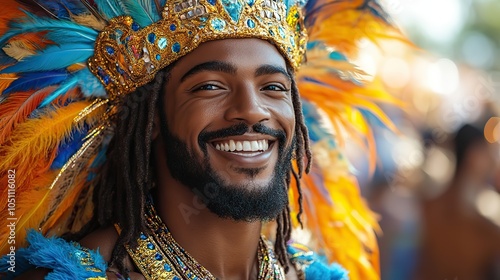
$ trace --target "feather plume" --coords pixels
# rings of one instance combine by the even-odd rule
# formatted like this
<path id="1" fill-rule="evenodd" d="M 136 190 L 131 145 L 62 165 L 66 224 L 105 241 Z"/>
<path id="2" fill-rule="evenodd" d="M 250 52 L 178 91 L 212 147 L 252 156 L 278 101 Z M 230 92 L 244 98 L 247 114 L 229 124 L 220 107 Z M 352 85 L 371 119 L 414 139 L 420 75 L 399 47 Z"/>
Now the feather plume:
<path id="1" fill-rule="evenodd" d="M 36 90 L 41 89 L 45 87 L 57 84 L 65 80 L 69 75 L 68 71 L 62 70 L 57 71 L 51 71 L 37 72 L 25 73 L 19 76 L 20 77 L 10 84 L 10 86 L 3 91 L 3 94 L 8 94 L 14 92 L 27 91 L 32 90 Z"/>
<path id="2" fill-rule="evenodd" d="M 69 137 L 73 129 L 82 129 L 82 122 L 74 123 L 74 118 L 90 103 L 86 101 L 83 101 L 70 104 L 64 107 L 49 111 L 43 116 L 39 118 L 29 119 L 17 125 L 16 129 L 12 132 L 9 139 L 0 146 L 0 175 L 5 169 L 14 168 L 21 174 L 26 174 L 17 178 L 18 190 L 32 186 L 25 184 L 28 178 L 28 174 L 38 175 L 48 170 L 56 155 L 57 148 L 61 141 Z"/>
<path id="3" fill-rule="evenodd" d="M 25 42 L 21 41 L 13 41 L 1 49 L 9 56 L 19 61 L 25 58 L 34 54 L 35 52 L 26 45 Z"/>
<path id="4" fill-rule="evenodd" d="M 77 85 L 78 81 L 78 76 L 74 75 L 72 77 L 67 79 L 55 90 L 44 99 L 40 105 L 40 107 L 44 107 L 51 103 L 54 99 L 58 98 L 65 95 L 66 94 L 73 88 Z"/>
<path id="5" fill-rule="evenodd" d="M 36 212 L 31 212 L 32 216 L 28 221 L 24 218 L 27 213 L 29 213 L 33 206 L 39 204 L 46 191 L 44 186 L 48 186 L 54 179 L 57 174 L 55 171 L 51 171 L 44 174 L 39 175 L 32 183 L 29 189 L 22 191 L 23 192 L 16 190 L 16 217 L 18 218 L 18 222 L 23 222 L 22 226 L 18 223 L 16 227 L 16 244 L 20 247 L 26 245 L 26 229 L 31 228 L 38 228 L 37 221 L 40 221 L 45 215 L 47 207 L 47 203 L 41 204 Z M 8 231 L 0 231 L 0 255 L 4 255 L 7 254 L 10 246 L 7 241 L 8 236 Z M 8 211 L 5 209 L 0 209 L 0 219 L 7 221 L 7 215 Z"/>
<path id="6" fill-rule="evenodd" d="M 92 14 L 84 14 L 78 15 L 72 14 L 71 17 L 72 20 L 77 23 L 94 29 L 99 31 L 103 30 L 106 25 L 106 23 L 102 21 Z"/>
<path id="7" fill-rule="evenodd" d="M 23 122 L 26 120 L 33 110 L 35 110 L 43 99 L 54 89 L 49 87 L 34 93 L 31 91 L 14 94 L 8 97 L 4 104 L 2 104 L 2 110 L 0 113 L 0 119 L 2 124 L 0 127 L 0 144 L 2 144 L 8 139 L 12 132 L 18 124 Z"/>
<path id="8" fill-rule="evenodd" d="M 26 9 L 26 7 L 23 7 L 18 1 L 14 0 L 3 0 L 2 3 L 2 7 L 0 15 L 0 35 L 2 35 L 10 28 L 8 24 L 13 19 L 21 17 L 25 13 L 20 9 Z"/>
<path id="9" fill-rule="evenodd" d="M 65 20 L 56 20 L 47 18 L 43 18 L 30 13 L 26 13 L 26 17 L 9 23 L 9 28 L 0 39 L 0 45 L 4 45 L 8 40 L 15 36 L 26 33 L 47 32 L 57 32 L 61 33 L 66 32 L 66 34 L 74 33 L 79 34 L 83 37 L 93 38 L 94 41 L 97 38 L 98 32 L 91 28 Z"/>
<path id="10" fill-rule="evenodd" d="M 153 1 L 149 0 L 124 0 L 124 5 L 129 13 L 140 26 L 147 26 L 159 20 L 160 16 L 155 7 Z"/>
<path id="11" fill-rule="evenodd" d="M 68 44 L 61 46 L 54 45 L 48 47 L 44 50 L 21 61 L 0 71 L 0 73 L 32 72 L 41 71 L 47 71 L 61 69 L 69 66 L 73 64 L 86 61 L 94 52 L 92 45 L 84 44 Z"/>
<path id="12" fill-rule="evenodd" d="M 115 17 L 122 15 L 128 14 L 127 9 L 126 11 L 120 2 L 121 1 L 113 0 L 94 0 L 94 1 L 98 8 L 100 14 L 105 16 L 106 19 L 109 20 Z"/>
<path id="13" fill-rule="evenodd" d="M 16 80 L 17 79 L 17 75 L 15 74 L 0 74 L 0 95 L 4 93 L 3 92 L 6 88 L 10 86 L 10 84 Z"/>

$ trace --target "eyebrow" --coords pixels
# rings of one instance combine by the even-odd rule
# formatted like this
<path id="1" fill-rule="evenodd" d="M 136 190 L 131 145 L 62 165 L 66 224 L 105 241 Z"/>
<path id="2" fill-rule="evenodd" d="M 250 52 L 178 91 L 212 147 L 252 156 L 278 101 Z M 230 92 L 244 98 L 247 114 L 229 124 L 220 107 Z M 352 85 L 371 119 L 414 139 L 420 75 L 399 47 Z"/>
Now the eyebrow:
<path id="1" fill-rule="evenodd" d="M 188 77 L 204 71 L 213 71 L 222 72 L 230 74 L 236 74 L 237 68 L 232 64 L 226 62 L 218 61 L 209 61 L 197 65 L 192 68 L 184 74 L 181 78 L 181 82 L 185 81 Z M 256 69 L 255 73 L 255 77 L 266 75 L 277 74 L 281 74 L 285 76 L 290 80 L 292 80 L 291 76 L 285 68 L 278 66 L 267 64 L 265 64 Z"/>
<path id="2" fill-rule="evenodd" d="M 197 65 L 192 68 L 188 71 L 182 76 L 180 81 L 183 82 L 189 77 L 195 74 L 205 71 L 213 71 L 222 72 L 230 74 L 235 74 L 237 70 L 235 66 L 231 64 L 225 62 L 217 61 L 209 61 Z"/>
<path id="3" fill-rule="evenodd" d="M 281 74 L 285 76 L 290 80 L 292 80 L 292 78 L 290 74 L 287 70 L 282 67 L 268 64 L 260 66 L 255 72 L 255 75 L 256 77 L 265 75 L 276 74 Z"/>

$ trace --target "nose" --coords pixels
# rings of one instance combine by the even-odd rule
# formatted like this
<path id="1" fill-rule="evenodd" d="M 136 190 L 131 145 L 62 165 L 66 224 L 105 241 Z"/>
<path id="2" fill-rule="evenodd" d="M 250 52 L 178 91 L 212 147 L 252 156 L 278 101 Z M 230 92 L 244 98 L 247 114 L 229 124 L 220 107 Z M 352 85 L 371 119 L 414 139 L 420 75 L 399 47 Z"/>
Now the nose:
<path id="1" fill-rule="evenodd" d="M 269 111 L 264 103 L 264 96 L 257 90 L 248 84 L 247 86 L 242 87 L 228 96 L 228 107 L 225 112 L 224 116 L 227 121 L 234 122 L 244 122 L 251 125 L 269 120 L 271 116 Z"/>

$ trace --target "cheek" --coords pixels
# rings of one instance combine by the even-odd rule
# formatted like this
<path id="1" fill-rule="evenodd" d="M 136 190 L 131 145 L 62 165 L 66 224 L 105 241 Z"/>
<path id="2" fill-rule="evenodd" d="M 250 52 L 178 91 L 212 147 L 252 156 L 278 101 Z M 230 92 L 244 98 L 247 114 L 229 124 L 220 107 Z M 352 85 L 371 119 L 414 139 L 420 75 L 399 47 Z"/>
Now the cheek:
<path id="1" fill-rule="evenodd" d="M 171 131 L 174 135 L 178 136 L 181 140 L 185 141 L 189 148 L 198 147 L 198 137 L 200 133 L 210 125 L 210 123 L 214 121 L 220 113 L 220 103 L 212 102 L 203 102 L 189 101 L 187 102 L 182 102 L 174 103 L 166 108 L 170 111 L 167 113 L 168 119 L 168 124 Z"/>
<path id="2" fill-rule="evenodd" d="M 286 103 L 284 106 L 274 107 L 273 111 L 273 115 L 277 116 L 275 118 L 280 126 L 285 132 L 287 136 L 287 144 L 291 144 L 292 140 L 295 130 L 295 116 L 294 109 L 291 103 Z"/>

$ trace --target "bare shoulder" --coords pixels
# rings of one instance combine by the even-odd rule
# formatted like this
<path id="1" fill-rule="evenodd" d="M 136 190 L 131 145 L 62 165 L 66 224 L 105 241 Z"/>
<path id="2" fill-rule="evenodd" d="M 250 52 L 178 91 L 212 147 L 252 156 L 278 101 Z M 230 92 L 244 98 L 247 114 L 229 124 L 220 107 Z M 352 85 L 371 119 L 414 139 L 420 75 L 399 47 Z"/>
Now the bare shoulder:
<path id="1" fill-rule="evenodd" d="M 110 226 L 109 227 L 101 228 L 96 230 L 89 234 L 79 241 L 82 246 L 94 250 L 98 250 L 103 257 L 105 261 L 109 262 L 111 258 L 111 255 L 117 239 L 118 239 L 118 234 L 114 227 Z"/>
<path id="2" fill-rule="evenodd" d="M 80 240 L 80 244 L 85 247 L 93 250 L 97 250 L 102 256 L 106 262 L 109 262 L 118 237 L 118 233 L 113 226 L 108 226 L 110 227 L 101 228 L 91 233 Z M 128 255 L 125 260 L 125 266 L 130 272 L 130 279 L 134 280 L 137 279 L 144 279 L 144 277 L 137 272 L 132 260 Z M 110 278 L 110 274 L 108 273 L 108 279 L 114 279 L 114 276 Z"/>

